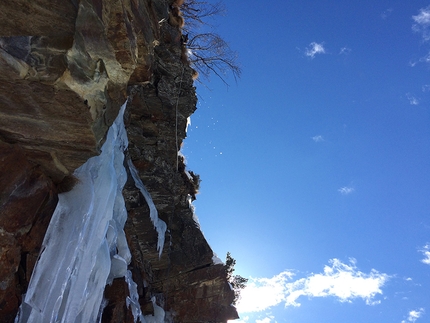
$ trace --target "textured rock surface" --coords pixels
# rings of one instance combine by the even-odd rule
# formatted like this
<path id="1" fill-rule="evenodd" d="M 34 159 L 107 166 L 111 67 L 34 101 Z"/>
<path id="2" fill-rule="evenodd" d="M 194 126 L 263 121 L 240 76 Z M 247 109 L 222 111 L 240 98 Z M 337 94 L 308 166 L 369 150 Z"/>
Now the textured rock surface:
<path id="1" fill-rule="evenodd" d="M 187 118 L 195 111 L 196 99 L 191 67 L 182 58 L 181 30 L 169 24 L 169 2 L 161 0 L 126 0 L 118 1 L 96 0 L 18 0 L 3 3 L 0 12 L 0 185 L 0 322 L 12 322 L 33 269 L 45 231 L 57 202 L 57 192 L 69 188 L 70 174 L 90 157 L 98 153 L 107 130 L 115 118 L 121 104 L 129 97 L 125 120 L 130 143 L 128 153 L 152 197 L 162 219 L 169 225 L 164 250 L 159 259 L 156 247 L 157 236 L 149 217 L 149 210 L 144 199 L 130 180 L 124 190 L 129 217 L 125 230 L 133 257 L 130 267 L 136 282 L 144 315 L 153 312 L 151 297 L 156 295 L 157 303 L 163 306 L 173 322 L 224 322 L 237 317 L 236 309 L 230 306 L 234 296 L 228 285 L 223 265 L 212 265 L 212 251 L 194 220 L 190 202 L 194 197 L 198 179 L 187 174 L 182 159 L 178 157 L 178 149 L 186 135 Z M 109 302 L 104 311 L 103 322 L 132 322 L 133 318 L 125 303 L 128 292 L 124 279 L 118 279 L 104 291 Z"/>
<path id="2" fill-rule="evenodd" d="M 50 219 L 58 200 L 53 183 L 41 170 L 38 166 L 31 164 L 27 159 L 22 149 L 17 145 L 10 145 L 0 141 L 0 184 L 2 188 L 0 196 L 0 322 L 13 322 L 16 311 L 21 299 L 21 294 L 26 290 L 29 279 L 39 252 L 42 241 Z"/>

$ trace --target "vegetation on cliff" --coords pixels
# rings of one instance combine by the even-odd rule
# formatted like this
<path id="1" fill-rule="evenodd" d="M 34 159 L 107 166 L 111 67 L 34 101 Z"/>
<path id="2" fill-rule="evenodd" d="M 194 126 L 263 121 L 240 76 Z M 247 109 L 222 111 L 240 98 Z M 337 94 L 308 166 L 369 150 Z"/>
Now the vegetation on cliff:
<path id="1" fill-rule="evenodd" d="M 214 26 L 208 22 L 208 19 L 225 13 L 225 7 L 223 3 L 219 2 L 212 4 L 206 1 L 190 0 L 185 0 L 181 7 L 182 15 L 186 22 L 183 29 L 184 38 L 187 46 L 189 59 L 193 66 L 203 77 L 208 78 L 212 73 L 219 77 L 226 84 L 225 76 L 228 72 L 232 73 L 235 79 L 240 78 L 241 70 L 237 60 L 237 54 L 221 36 L 214 31 Z"/>
<path id="2" fill-rule="evenodd" d="M 236 259 L 232 258 L 230 252 L 228 252 L 226 256 L 225 271 L 226 269 L 227 278 L 232 287 L 233 288 L 235 297 L 234 298 L 233 305 L 235 305 L 240 298 L 240 294 L 241 290 L 245 288 L 248 281 L 248 279 L 243 277 L 239 275 L 233 275 L 234 271 L 235 271 L 234 267 L 236 263 Z"/>

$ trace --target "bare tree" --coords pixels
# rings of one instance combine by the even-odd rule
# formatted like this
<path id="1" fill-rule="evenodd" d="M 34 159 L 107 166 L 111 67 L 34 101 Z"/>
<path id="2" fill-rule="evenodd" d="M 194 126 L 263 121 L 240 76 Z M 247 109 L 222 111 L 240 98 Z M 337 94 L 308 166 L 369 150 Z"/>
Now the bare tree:
<path id="1" fill-rule="evenodd" d="M 186 0 L 181 8 L 182 14 L 186 22 L 183 32 L 187 41 L 187 47 L 190 61 L 195 69 L 204 77 L 208 78 L 213 73 L 221 79 L 226 84 L 225 76 L 228 72 L 232 73 L 235 79 L 240 78 L 241 70 L 237 62 L 237 53 L 231 49 L 228 43 L 219 35 L 213 31 L 213 26 L 208 21 L 209 18 L 218 15 L 222 15 L 225 11 L 224 3 L 218 2 L 212 5 L 206 1 L 190 0 Z"/>
<path id="2" fill-rule="evenodd" d="M 208 25 L 208 22 L 204 20 L 212 17 L 225 14 L 226 10 L 224 5 L 221 1 L 214 4 L 208 3 L 207 1 L 189 0 L 185 0 L 181 7 L 183 17 L 187 20 L 187 30 L 189 33 L 191 29 L 195 29 L 204 25 Z"/>

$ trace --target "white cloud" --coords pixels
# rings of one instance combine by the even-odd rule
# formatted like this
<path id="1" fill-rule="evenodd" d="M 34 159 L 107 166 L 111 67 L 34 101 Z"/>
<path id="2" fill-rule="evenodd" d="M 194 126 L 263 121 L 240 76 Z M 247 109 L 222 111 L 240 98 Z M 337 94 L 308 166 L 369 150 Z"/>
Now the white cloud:
<path id="1" fill-rule="evenodd" d="M 380 303 L 374 300 L 375 296 L 382 293 L 381 288 L 390 277 L 386 274 L 380 273 L 373 269 L 367 274 L 362 272 L 357 269 L 355 259 L 350 259 L 350 264 L 345 264 L 337 259 L 331 259 L 321 274 L 312 274 L 305 278 L 298 279 L 294 281 L 291 281 L 295 274 L 289 271 L 285 271 L 271 278 L 251 278 L 248 283 L 247 287 L 241 292 L 241 298 L 237 305 L 238 311 L 242 313 L 263 311 L 269 308 L 283 303 L 287 306 L 294 306 L 296 307 L 301 305 L 298 301 L 301 296 L 307 296 L 308 298 L 333 296 L 341 302 L 350 302 L 354 299 L 361 298 L 369 305 Z"/>
<path id="2" fill-rule="evenodd" d="M 425 309 L 421 308 L 417 310 L 413 310 L 409 312 L 408 317 L 406 320 L 402 320 L 402 322 L 400 323 L 414 322 L 424 314 L 424 310 Z"/>
<path id="3" fill-rule="evenodd" d="M 354 192 L 356 190 L 352 187 L 345 187 L 347 186 L 343 187 L 337 190 L 343 195 L 348 195 Z"/>
<path id="4" fill-rule="evenodd" d="M 317 135 L 317 136 L 312 137 L 312 141 L 313 140 L 316 142 L 323 142 L 324 140 L 324 139 L 321 135 Z"/>
<path id="5" fill-rule="evenodd" d="M 419 99 L 409 93 L 406 94 L 408 101 L 409 99 L 409 103 L 412 105 L 419 105 Z"/>
<path id="6" fill-rule="evenodd" d="M 424 257 L 421 261 L 422 262 L 425 264 L 430 265 L 430 244 L 427 244 L 419 251 L 423 253 Z"/>
<path id="7" fill-rule="evenodd" d="M 424 26 L 429 26 L 430 24 L 430 6 L 428 6 L 428 7 L 420 9 L 420 11 L 418 15 L 412 17 L 415 22 L 419 25 Z"/>
<path id="8" fill-rule="evenodd" d="M 238 312 L 256 312 L 264 310 L 277 305 L 284 301 L 286 296 L 288 293 L 286 285 L 288 281 L 292 279 L 294 273 L 287 271 L 285 271 L 271 278 L 250 278 L 246 287 L 246 288 L 241 291 L 241 297 L 237 305 Z"/>
<path id="9" fill-rule="evenodd" d="M 381 274 L 374 269 L 368 274 L 358 271 L 355 265 L 355 260 L 351 259 L 349 265 L 343 263 L 337 259 L 330 260 L 331 266 L 324 266 L 324 274 L 315 274 L 307 278 L 301 279 L 293 283 L 293 291 L 287 299 L 291 305 L 300 306 L 296 301 L 299 296 L 320 297 L 332 296 L 337 298 L 342 302 L 350 302 L 355 298 L 361 298 L 365 300 L 366 304 L 370 305 L 375 303 L 372 299 L 378 294 L 382 294 L 381 287 L 389 277 L 385 274 Z"/>
<path id="10" fill-rule="evenodd" d="M 430 6 L 428 6 L 428 7 L 420 9 L 419 14 L 415 16 L 412 16 L 412 20 L 413 19 L 415 23 L 412 25 L 412 29 L 416 32 L 418 32 L 422 33 L 423 39 L 426 41 L 430 40 L 430 29 L 429 31 L 430 23 Z"/>
<path id="11" fill-rule="evenodd" d="M 309 57 L 312 59 L 314 58 L 316 54 L 324 54 L 325 52 L 325 50 L 323 46 L 323 43 L 319 43 L 313 42 L 311 43 L 310 43 L 309 47 L 306 48 L 305 55 Z"/>
<path id="12" fill-rule="evenodd" d="M 430 90 L 430 85 L 427 84 L 422 86 L 422 91 L 425 92 L 429 92 Z"/>

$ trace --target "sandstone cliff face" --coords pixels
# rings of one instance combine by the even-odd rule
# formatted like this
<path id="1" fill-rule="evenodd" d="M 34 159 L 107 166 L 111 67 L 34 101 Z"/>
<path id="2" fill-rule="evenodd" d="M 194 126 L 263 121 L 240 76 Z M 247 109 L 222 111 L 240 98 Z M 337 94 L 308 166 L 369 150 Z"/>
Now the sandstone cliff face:
<path id="1" fill-rule="evenodd" d="M 0 322 L 13 322 L 23 294 L 26 290 L 49 221 L 58 200 L 58 193 L 73 186 L 70 174 L 90 157 L 98 153 L 107 131 L 123 102 L 128 98 L 125 120 L 130 143 L 128 153 L 153 199 L 161 218 L 168 226 L 164 250 L 159 259 L 157 249 L 157 235 L 149 218 L 149 208 L 130 179 L 123 190 L 129 216 L 125 229 L 133 259 L 130 267 L 136 282 L 144 315 L 153 312 L 151 297 L 155 296 L 174 322 L 224 322 L 238 317 L 236 310 L 230 305 L 234 296 L 228 285 L 223 266 L 212 264 L 213 253 L 193 219 L 193 212 L 189 203 L 194 197 L 197 180 L 186 173 L 183 161 L 177 154 L 185 135 L 187 119 L 195 110 L 196 98 L 190 66 L 183 60 L 180 28 L 168 24 L 170 2 L 161 0 L 37 0 L 33 1 L 19 0 L 2 3 L 0 13 L 0 186 Z M 125 302 L 129 289 L 122 278 L 106 288 L 105 295 L 109 302 L 104 311 L 103 322 L 134 322 Z"/>

